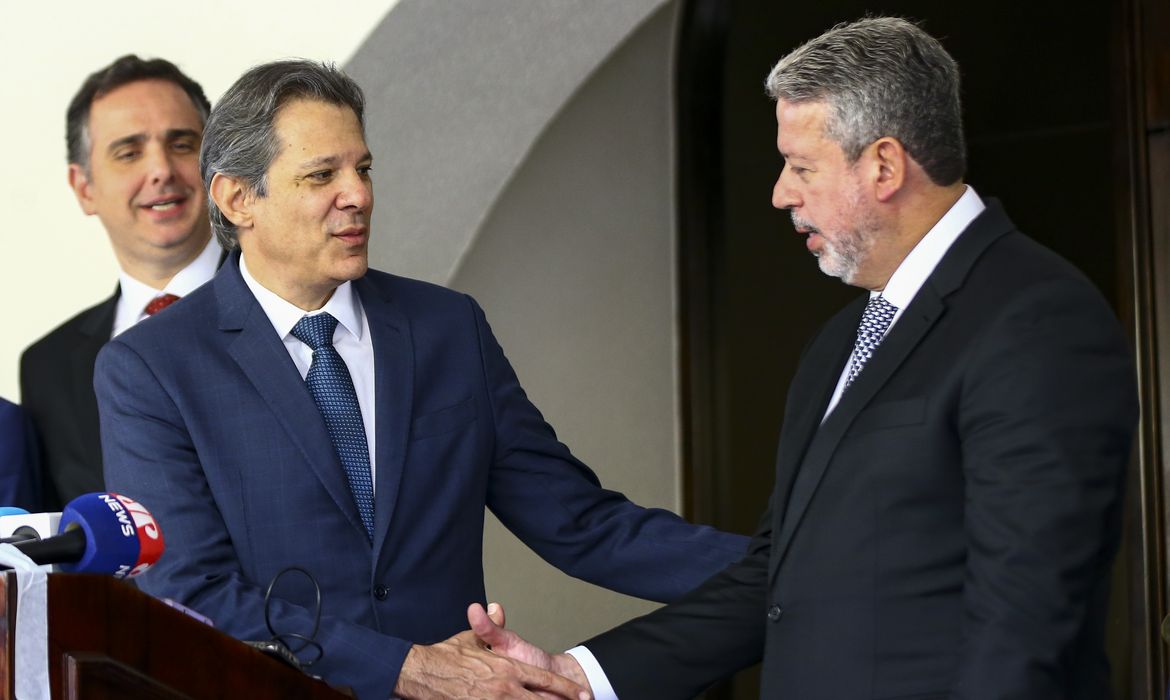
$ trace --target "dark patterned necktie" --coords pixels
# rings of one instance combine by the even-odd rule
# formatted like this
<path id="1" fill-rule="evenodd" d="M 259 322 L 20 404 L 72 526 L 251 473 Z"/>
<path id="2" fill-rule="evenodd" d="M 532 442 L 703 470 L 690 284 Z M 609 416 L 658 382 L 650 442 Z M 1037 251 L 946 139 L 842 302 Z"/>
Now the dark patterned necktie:
<path id="1" fill-rule="evenodd" d="M 313 349 L 312 361 L 305 380 L 310 393 L 323 417 L 331 440 L 343 466 L 357 508 L 368 535 L 372 542 L 374 529 L 374 494 L 368 445 L 361 413 L 351 376 L 343 359 L 334 347 L 333 338 L 338 321 L 327 313 L 303 317 L 292 330 L 292 335 Z"/>
<path id="2" fill-rule="evenodd" d="M 863 313 L 850 362 L 849 375 L 845 385 L 846 389 L 853 383 L 882 341 L 898 309 L 880 296 L 871 297 Z"/>
<path id="3" fill-rule="evenodd" d="M 144 313 L 148 316 L 152 316 L 180 299 L 180 297 L 172 294 L 160 294 L 151 300 L 144 309 Z"/>

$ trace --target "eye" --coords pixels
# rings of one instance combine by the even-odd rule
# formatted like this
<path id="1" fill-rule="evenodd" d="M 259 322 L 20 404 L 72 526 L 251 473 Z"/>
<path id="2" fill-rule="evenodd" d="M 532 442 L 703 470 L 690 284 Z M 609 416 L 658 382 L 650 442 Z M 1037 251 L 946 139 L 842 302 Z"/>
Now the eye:
<path id="1" fill-rule="evenodd" d="M 305 176 L 305 179 L 315 182 L 320 183 L 328 182 L 333 177 L 333 170 L 328 169 L 313 172 Z"/>
<path id="2" fill-rule="evenodd" d="M 373 169 L 371 163 L 366 165 L 358 166 L 357 170 L 360 176 L 364 179 L 369 179 L 371 175 Z"/>
<path id="3" fill-rule="evenodd" d="M 141 151 L 136 148 L 125 148 L 116 150 L 113 154 L 114 159 L 121 162 L 130 162 L 136 159 L 140 155 Z"/>
<path id="4" fill-rule="evenodd" d="M 197 151 L 199 146 L 194 142 L 189 140 L 175 141 L 171 144 L 171 148 L 174 152 L 181 153 L 192 153 Z"/>

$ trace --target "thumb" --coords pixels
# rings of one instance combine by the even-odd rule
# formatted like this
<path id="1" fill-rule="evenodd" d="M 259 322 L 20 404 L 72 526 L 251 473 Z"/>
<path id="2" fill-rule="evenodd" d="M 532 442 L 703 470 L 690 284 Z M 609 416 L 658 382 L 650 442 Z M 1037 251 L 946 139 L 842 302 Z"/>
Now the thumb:
<path id="1" fill-rule="evenodd" d="M 504 609 L 501 604 L 493 602 L 487 606 L 487 613 L 490 619 L 497 625 L 502 628 L 506 626 L 505 621 L 505 614 Z"/>
<path id="2" fill-rule="evenodd" d="M 469 606 L 467 613 L 470 628 L 481 641 L 490 646 L 504 646 L 508 640 L 507 634 L 504 629 L 495 622 L 479 603 L 474 603 Z M 503 620 L 502 613 L 499 617 Z"/>

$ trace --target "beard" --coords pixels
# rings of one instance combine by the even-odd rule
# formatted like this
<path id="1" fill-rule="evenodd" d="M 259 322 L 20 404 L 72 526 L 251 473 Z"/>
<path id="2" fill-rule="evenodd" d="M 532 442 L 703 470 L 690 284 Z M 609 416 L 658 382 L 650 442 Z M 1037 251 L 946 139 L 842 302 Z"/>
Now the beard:
<path id="1" fill-rule="evenodd" d="M 871 217 L 863 213 L 859 218 L 859 225 L 827 234 L 809 221 L 799 217 L 792 211 L 791 216 L 794 227 L 821 235 L 822 242 L 821 250 L 814 254 L 818 260 L 818 266 L 824 274 L 841 279 L 845 284 L 854 284 L 861 267 L 867 260 L 878 239 L 878 227 Z"/>

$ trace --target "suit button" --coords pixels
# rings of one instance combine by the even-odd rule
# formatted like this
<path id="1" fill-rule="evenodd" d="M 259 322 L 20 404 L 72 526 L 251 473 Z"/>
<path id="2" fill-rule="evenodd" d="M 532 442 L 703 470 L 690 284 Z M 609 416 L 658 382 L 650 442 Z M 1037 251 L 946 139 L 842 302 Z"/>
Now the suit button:
<path id="1" fill-rule="evenodd" d="M 388 587 L 380 584 L 374 587 L 373 593 L 375 598 L 379 601 L 384 601 L 388 597 L 389 591 Z"/>
<path id="2" fill-rule="evenodd" d="M 768 609 L 767 616 L 770 622 L 777 622 L 781 617 L 783 613 L 782 609 L 777 605 L 773 605 Z"/>

